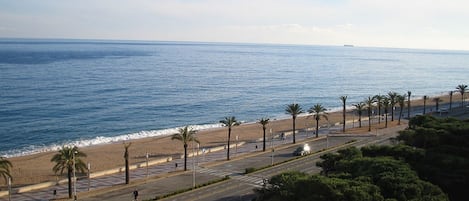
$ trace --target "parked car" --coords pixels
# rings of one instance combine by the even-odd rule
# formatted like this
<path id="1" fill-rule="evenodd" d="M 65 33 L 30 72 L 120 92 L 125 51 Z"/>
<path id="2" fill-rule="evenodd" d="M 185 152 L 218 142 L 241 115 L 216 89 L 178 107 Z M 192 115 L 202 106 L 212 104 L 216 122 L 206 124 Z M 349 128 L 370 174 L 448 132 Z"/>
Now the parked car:
<path id="1" fill-rule="evenodd" d="M 305 144 L 301 146 L 296 149 L 293 153 L 294 156 L 303 156 L 309 154 L 310 154 L 310 148 L 308 144 Z"/>

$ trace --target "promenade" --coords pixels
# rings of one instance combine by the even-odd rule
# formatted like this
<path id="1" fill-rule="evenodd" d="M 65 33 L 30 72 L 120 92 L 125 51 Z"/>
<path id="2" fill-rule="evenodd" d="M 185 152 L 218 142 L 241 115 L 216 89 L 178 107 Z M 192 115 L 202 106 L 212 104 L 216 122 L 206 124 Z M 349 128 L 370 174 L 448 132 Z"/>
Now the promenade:
<path id="1" fill-rule="evenodd" d="M 226 150 L 222 150 L 203 154 L 188 159 L 188 171 L 183 172 L 183 159 L 173 159 L 172 161 L 147 167 L 143 166 L 131 171 L 130 176 L 131 184 L 125 185 L 125 176 L 123 172 L 90 179 L 82 178 L 77 181 L 76 188 L 78 200 L 101 200 L 98 195 L 105 195 L 122 190 L 129 191 L 129 199 L 132 192 L 128 189 L 137 188 L 143 197 L 146 193 L 148 197 L 151 191 L 151 196 L 158 195 L 162 195 L 173 192 L 179 189 L 189 188 L 194 184 L 193 179 L 193 171 L 189 171 L 196 166 L 196 184 L 201 184 L 218 178 L 222 175 L 230 175 L 226 173 L 217 174 L 207 169 L 202 168 L 226 160 Z M 68 194 L 67 183 L 61 183 L 56 185 L 38 190 L 28 192 L 14 193 L 11 196 L 11 200 L 19 201 L 38 200 L 67 200 Z M 236 160 L 250 154 L 262 153 L 262 140 L 257 141 L 247 142 L 231 149 L 231 159 Z M 286 135 L 285 139 L 280 138 L 281 133 L 274 133 L 268 137 L 267 144 L 267 152 L 270 152 L 273 148 L 292 143 L 292 135 Z M 305 140 L 314 138 L 314 134 L 311 129 L 301 131 L 296 135 L 298 144 Z M 459 108 L 454 110 L 448 115 L 466 119 L 468 115 L 468 108 Z M 328 128 L 320 128 L 319 137 L 341 129 L 341 125 L 336 125 Z M 2 196 L 0 201 L 9 200 L 9 196 Z M 349 129 L 357 125 L 352 123 L 345 126 Z M 412 113 L 419 113 L 420 111 L 417 107 Z M 363 126 L 367 126 L 367 121 L 363 121 Z M 99 199 L 92 199 L 97 195 Z M 391 131 L 396 132 L 394 127 Z M 318 149 L 320 145 L 313 148 Z M 384 133 L 384 129 L 379 131 Z M 325 146 L 333 146 L 333 144 Z M 152 183 L 154 185 L 146 185 Z"/>

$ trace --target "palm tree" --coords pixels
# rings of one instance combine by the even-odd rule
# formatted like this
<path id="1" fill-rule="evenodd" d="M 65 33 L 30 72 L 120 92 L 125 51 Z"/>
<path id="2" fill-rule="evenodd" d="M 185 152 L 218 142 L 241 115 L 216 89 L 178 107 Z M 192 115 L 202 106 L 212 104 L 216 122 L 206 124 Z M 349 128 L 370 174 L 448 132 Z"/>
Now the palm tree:
<path id="1" fill-rule="evenodd" d="M 343 127 L 342 131 L 345 132 L 346 122 L 346 104 L 347 96 L 340 96 L 340 98 L 343 104 Z"/>
<path id="2" fill-rule="evenodd" d="M 240 125 L 240 121 L 239 123 L 234 116 L 230 116 L 232 117 L 225 117 L 225 119 L 220 121 L 223 125 L 223 126 L 228 127 L 228 132 L 227 149 L 227 160 L 230 160 L 230 140 L 232 127 Z"/>
<path id="3" fill-rule="evenodd" d="M 382 105 L 383 105 L 382 103 L 384 96 L 379 95 L 375 95 L 374 98 L 376 101 L 378 109 L 378 116 L 379 116 L 378 120 L 378 124 L 380 124 L 381 118 L 381 113 Z"/>
<path id="4" fill-rule="evenodd" d="M 400 108 L 400 112 L 398 120 L 398 125 L 400 125 L 403 111 L 405 104 L 406 94 L 402 94 L 404 95 L 398 95 L 396 98 Z"/>
<path id="5" fill-rule="evenodd" d="M 79 158 L 84 157 L 86 157 L 86 154 L 80 151 L 79 150 L 76 146 L 72 147 L 63 146 L 61 150 L 59 150 L 57 154 L 56 154 L 52 157 L 51 162 L 55 162 L 56 163 L 52 169 L 55 173 L 60 172 L 60 174 L 63 174 L 64 170 L 67 170 L 68 184 L 68 188 L 69 198 L 72 198 L 72 177 L 73 171 L 85 172 L 86 168 L 87 168 L 85 163 Z"/>
<path id="6" fill-rule="evenodd" d="M 391 121 L 394 121 L 394 107 L 397 102 L 396 97 L 399 95 L 395 92 L 388 92 L 389 102 L 390 100 L 391 114 Z"/>
<path id="7" fill-rule="evenodd" d="M 320 104 L 316 104 L 307 111 L 313 115 L 316 121 L 316 138 L 318 137 L 319 123 L 320 118 L 323 117 L 327 120 L 328 119 L 326 111 L 328 110 L 325 108 Z"/>
<path id="8" fill-rule="evenodd" d="M 373 97 L 369 96 L 364 102 L 367 108 L 368 116 L 368 131 L 371 131 L 371 117 L 374 101 L 375 103 L 375 99 Z"/>
<path id="9" fill-rule="evenodd" d="M 188 142 L 194 141 L 195 142 L 200 143 L 196 137 L 195 138 L 196 131 L 189 127 L 190 126 L 186 126 L 182 128 L 179 128 L 178 133 L 172 135 L 171 140 L 177 140 L 182 142 L 184 147 L 184 171 L 188 170 L 187 169 L 187 152 Z"/>
<path id="10" fill-rule="evenodd" d="M 409 120 L 410 118 L 410 114 L 411 104 L 410 99 L 411 95 L 411 91 L 408 91 L 407 94 L 408 102 L 407 100 L 407 105 L 408 109 L 407 107 L 408 111 L 407 109 L 408 116 L 407 114 Z"/>
<path id="11" fill-rule="evenodd" d="M 289 105 L 288 104 L 285 110 L 286 114 L 290 114 L 292 116 L 293 126 L 293 144 L 297 143 L 296 142 L 295 128 L 296 118 L 299 114 L 303 113 L 303 111 L 300 105 L 295 103 L 293 103 Z"/>
<path id="12" fill-rule="evenodd" d="M 361 122 L 361 118 L 362 114 L 365 104 L 363 102 L 359 102 L 361 103 L 353 104 L 353 105 L 357 110 L 358 115 L 359 127 L 360 129 L 362 125 Z"/>
<path id="13" fill-rule="evenodd" d="M 461 95 L 461 107 L 465 106 L 464 105 L 464 94 L 466 90 L 466 88 L 469 86 L 462 84 L 459 85 L 455 88 L 458 90 Z"/>
<path id="14" fill-rule="evenodd" d="M 439 110 L 439 103 L 442 102 L 441 98 L 440 97 L 437 97 L 433 98 L 434 103 L 435 101 L 435 107 L 437 113 Z"/>
<path id="15" fill-rule="evenodd" d="M 266 126 L 269 122 L 270 119 L 268 118 L 263 118 L 259 120 L 258 123 L 262 125 L 263 133 L 263 151 L 267 150 L 266 149 Z"/>
<path id="16" fill-rule="evenodd" d="M 0 176 L 2 176 L 5 180 L 7 182 L 9 177 L 11 179 L 10 168 L 12 168 L 12 163 L 10 161 L 3 157 L 0 157 Z"/>
<path id="17" fill-rule="evenodd" d="M 450 91 L 449 94 L 450 98 L 449 107 L 449 111 L 452 111 L 452 103 L 453 91 Z"/>
<path id="18" fill-rule="evenodd" d="M 125 164 L 125 183 L 128 184 L 129 184 L 130 179 L 130 175 L 129 171 L 130 173 L 129 162 L 129 156 L 128 149 L 131 145 L 131 143 L 125 143 L 124 141 L 124 146 L 125 150 L 124 154 Z"/>
<path id="19" fill-rule="evenodd" d="M 382 103 L 384 108 L 385 118 L 385 126 L 387 129 L 388 123 L 388 115 L 390 103 L 390 99 L 388 97 L 384 97 Z"/>
<path id="20" fill-rule="evenodd" d="M 426 114 L 426 101 L 428 98 L 428 96 L 424 95 L 423 98 L 423 114 Z"/>

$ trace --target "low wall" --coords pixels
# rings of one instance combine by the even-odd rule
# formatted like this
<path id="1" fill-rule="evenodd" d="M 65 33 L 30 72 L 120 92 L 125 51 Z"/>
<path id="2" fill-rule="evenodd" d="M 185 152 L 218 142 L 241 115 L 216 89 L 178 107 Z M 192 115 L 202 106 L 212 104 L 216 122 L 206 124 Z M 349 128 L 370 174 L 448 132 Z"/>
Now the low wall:
<path id="1" fill-rule="evenodd" d="M 57 182 L 45 182 L 43 183 L 36 184 L 12 189 L 12 193 L 22 193 L 41 189 L 46 188 L 53 186 L 57 184 Z M 113 169 L 96 172 L 90 174 L 90 178 L 94 178 L 116 173 L 123 172 L 125 171 L 125 167 L 118 167 L 120 168 L 115 168 Z M 168 158 L 163 158 L 149 161 L 148 164 L 150 166 L 172 161 L 172 157 L 166 157 Z M 146 162 L 142 162 L 144 163 L 141 163 L 129 166 L 130 171 L 131 170 L 139 168 L 146 167 Z M 8 191 L 0 191 L 0 197 L 7 196 L 8 196 Z M 69 180 L 67 179 L 63 179 L 59 181 L 58 182 L 59 183 L 65 183 Z"/>

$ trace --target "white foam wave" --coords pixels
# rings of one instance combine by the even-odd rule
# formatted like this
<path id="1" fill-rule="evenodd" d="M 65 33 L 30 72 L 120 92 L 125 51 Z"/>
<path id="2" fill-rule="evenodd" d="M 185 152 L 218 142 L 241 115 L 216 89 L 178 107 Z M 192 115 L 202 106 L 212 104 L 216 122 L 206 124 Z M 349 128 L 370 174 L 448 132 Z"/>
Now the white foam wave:
<path id="1" fill-rule="evenodd" d="M 110 137 L 99 136 L 91 139 L 78 140 L 67 142 L 55 144 L 45 145 L 31 145 L 27 147 L 20 149 L 16 149 L 3 152 L 0 152 L 0 156 L 8 158 L 29 155 L 46 152 L 60 150 L 64 146 L 70 146 L 85 147 L 97 145 L 107 144 L 132 140 L 153 137 L 166 136 L 171 135 L 177 133 L 180 127 L 176 127 L 178 128 L 173 128 L 158 130 L 142 131 L 135 133 L 128 134 Z M 222 127 L 222 124 L 207 124 L 205 125 L 189 125 L 194 130 L 205 130 L 209 129 Z"/>

